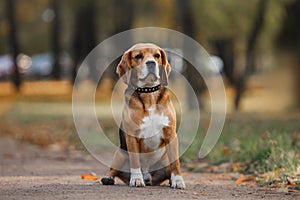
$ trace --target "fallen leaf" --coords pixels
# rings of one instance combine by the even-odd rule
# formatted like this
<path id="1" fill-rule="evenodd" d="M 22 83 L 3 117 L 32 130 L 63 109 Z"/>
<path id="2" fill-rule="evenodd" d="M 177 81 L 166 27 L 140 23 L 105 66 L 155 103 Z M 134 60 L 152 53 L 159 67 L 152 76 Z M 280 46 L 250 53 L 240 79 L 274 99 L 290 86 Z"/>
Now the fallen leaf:
<path id="1" fill-rule="evenodd" d="M 287 178 L 287 184 L 292 186 L 296 186 L 296 184 L 292 178 L 288 177 Z"/>
<path id="2" fill-rule="evenodd" d="M 241 174 L 238 179 L 233 183 L 238 184 L 240 184 L 244 182 L 255 180 L 256 180 L 256 177 L 254 176 L 248 175 L 250 176 L 246 176 L 242 174 Z"/>
<path id="3" fill-rule="evenodd" d="M 228 155 L 232 154 L 232 150 L 231 150 L 227 147 L 225 147 L 222 151 L 223 156 L 224 155 Z"/>
<path id="4" fill-rule="evenodd" d="M 278 182 L 282 182 L 279 177 L 280 174 L 284 172 L 285 172 L 285 168 L 281 168 L 279 169 L 278 169 L 274 171 L 267 172 L 263 174 L 259 175 L 259 178 L 265 182 L 274 182 L 272 183 Z"/>
<path id="5" fill-rule="evenodd" d="M 96 177 L 94 173 L 94 175 L 90 174 L 82 174 L 81 177 L 82 179 L 87 180 L 98 180 L 98 179 L 97 175 Z"/>
<path id="6" fill-rule="evenodd" d="M 244 164 L 238 162 L 237 163 L 233 163 L 232 166 L 232 170 L 233 172 L 237 172 L 241 170 L 242 169 L 242 165 Z"/>

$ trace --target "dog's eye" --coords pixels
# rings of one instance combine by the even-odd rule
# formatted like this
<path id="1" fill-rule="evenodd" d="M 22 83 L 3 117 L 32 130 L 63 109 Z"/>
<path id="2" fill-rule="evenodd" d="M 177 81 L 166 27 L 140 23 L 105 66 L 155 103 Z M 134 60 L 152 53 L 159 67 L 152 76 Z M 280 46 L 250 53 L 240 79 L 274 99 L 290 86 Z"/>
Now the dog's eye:
<path id="1" fill-rule="evenodd" d="M 139 54 L 135 56 L 135 59 L 140 60 L 138 59 L 142 59 L 142 54 Z"/>
<path id="2" fill-rule="evenodd" d="M 160 58 L 160 53 L 159 55 L 158 53 L 153 56 L 156 58 Z"/>

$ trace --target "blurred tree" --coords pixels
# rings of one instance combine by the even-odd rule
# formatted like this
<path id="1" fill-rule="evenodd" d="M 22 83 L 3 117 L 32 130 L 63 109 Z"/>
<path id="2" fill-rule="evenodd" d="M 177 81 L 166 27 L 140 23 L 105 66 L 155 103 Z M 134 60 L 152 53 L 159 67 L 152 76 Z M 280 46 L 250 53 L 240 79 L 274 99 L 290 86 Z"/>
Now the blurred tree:
<path id="1" fill-rule="evenodd" d="M 6 0 L 6 4 L 7 8 L 6 7 L 7 14 L 7 18 L 9 25 L 8 37 L 9 53 L 12 55 L 13 61 L 14 68 L 13 66 L 14 72 L 12 78 L 14 84 L 18 92 L 20 90 L 21 80 L 20 74 L 18 66 L 17 57 L 19 53 L 19 47 L 17 35 L 17 29 L 15 17 L 15 0 Z"/>
<path id="2" fill-rule="evenodd" d="M 299 25 L 300 19 L 300 0 L 296 0 L 291 2 L 286 6 L 286 15 L 282 23 L 281 29 L 278 37 L 278 41 L 279 46 L 284 48 L 290 50 L 295 58 L 297 63 L 295 77 L 296 75 L 296 86 L 295 88 L 296 90 L 298 106 L 300 107 L 300 77 L 299 79 L 300 73 L 300 29 Z"/>
<path id="3" fill-rule="evenodd" d="M 235 85 L 236 89 L 236 94 L 234 102 L 235 108 L 235 109 L 239 109 L 240 105 L 240 101 L 243 94 L 245 90 L 246 80 L 247 78 L 255 68 L 255 49 L 259 35 L 261 34 L 264 22 L 267 5 L 267 0 L 260 0 L 258 4 L 257 14 L 253 24 L 252 30 L 250 32 L 249 37 L 247 42 L 246 57 L 246 65 L 243 73 L 239 76 Z"/>
<path id="4" fill-rule="evenodd" d="M 96 39 L 95 16 L 95 0 L 88 0 L 83 2 L 79 0 L 75 15 L 73 44 L 72 47 L 74 58 L 73 79 L 74 83 L 76 76 L 79 65 L 90 52 L 96 45 Z M 89 66 L 89 76 L 92 80 L 97 81 L 97 77 L 95 77 L 96 73 L 95 72 L 95 65 L 91 59 L 87 63 Z"/>
<path id="5" fill-rule="evenodd" d="M 112 2 L 111 5 L 114 9 L 114 13 L 113 11 L 112 16 L 113 29 L 112 33 L 115 34 L 125 31 L 131 28 L 133 23 L 135 9 L 135 5 L 133 1 L 131 0 L 121 0 L 123 1 L 117 0 L 113 0 L 109 1 Z"/>
<path id="6" fill-rule="evenodd" d="M 110 0 L 110 5 L 107 6 L 109 6 L 115 11 L 111 13 L 111 15 L 112 29 L 110 35 L 112 36 L 121 32 L 129 30 L 132 28 L 135 15 L 135 5 L 134 1 L 130 0 L 121 0 L 123 1 L 117 0 Z M 106 75 L 107 76 L 114 82 L 118 79 L 118 76 L 116 72 L 116 67 L 119 62 L 121 57 L 118 58 L 120 59 L 115 60 L 110 66 L 107 70 Z M 128 44 L 128 48 L 132 43 L 132 38 L 128 38 L 124 43 Z M 113 48 L 117 49 L 119 44 L 114 44 Z"/>
<path id="7" fill-rule="evenodd" d="M 52 44 L 51 37 L 52 33 L 51 26 L 54 19 L 54 13 L 52 9 L 52 5 L 51 4 L 52 0 L 35 0 L 25 1 L 17 0 L 16 3 L 16 12 L 16 21 L 18 28 L 18 39 L 20 51 L 25 54 L 30 55 L 45 53 L 49 53 L 52 49 Z"/>
<path id="8" fill-rule="evenodd" d="M 50 40 L 52 48 L 53 60 L 54 60 L 51 75 L 52 73 L 53 78 L 58 79 L 60 79 L 60 75 L 61 69 L 59 61 L 60 51 L 60 1 L 58 0 L 52 0 L 51 4 L 53 4 L 51 6 L 54 13 L 54 18 L 52 24 L 52 39 Z"/>
<path id="9" fill-rule="evenodd" d="M 223 71 L 230 83 L 237 90 L 238 75 L 241 70 L 240 64 L 235 61 L 239 60 L 243 57 L 244 47 L 246 50 L 245 44 L 249 39 L 249 32 L 254 32 L 251 29 L 253 18 L 256 19 L 255 14 L 255 6 L 257 1 L 243 1 L 229 0 L 225 1 L 221 0 L 210 1 L 202 0 L 189 0 L 190 7 L 190 11 L 188 11 L 194 15 L 194 34 L 193 38 L 201 42 L 203 45 L 207 44 L 207 48 L 212 47 L 215 51 L 215 53 L 224 61 Z M 185 9 L 185 7 L 181 6 L 177 9 Z M 189 27 L 189 23 L 185 23 L 184 26 Z M 196 85 L 204 87 L 204 83 L 200 84 Z"/>
<path id="10" fill-rule="evenodd" d="M 213 43 L 214 46 L 216 50 L 217 55 L 222 59 L 223 63 L 223 70 L 228 80 L 231 85 L 234 85 L 236 80 L 235 75 L 235 57 L 234 46 L 235 40 L 232 38 L 224 38 L 220 39 L 216 39 Z"/>
<path id="11" fill-rule="evenodd" d="M 197 34 L 196 30 L 195 23 L 192 10 L 191 9 L 190 1 L 188 0 L 176 0 L 177 11 L 179 24 L 181 26 L 182 32 L 192 38 L 196 38 L 196 35 L 199 34 L 199 30 Z M 185 62 L 186 67 L 185 76 L 190 83 L 194 91 L 191 91 L 190 88 L 187 88 L 187 100 L 189 107 L 189 109 L 193 109 L 197 106 L 197 102 L 194 102 L 192 98 L 189 97 L 193 96 L 190 94 L 195 91 L 197 96 L 199 100 L 200 105 L 198 106 L 202 107 L 201 97 L 203 92 L 205 89 L 205 85 L 203 80 L 201 76 L 196 76 L 194 75 L 199 73 L 196 70 L 189 62 Z M 183 49 L 185 49 L 190 48 L 184 46 Z M 191 56 L 195 58 L 196 58 L 196 54 L 195 56 Z M 182 44 L 185 45 L 187 44 Z"/>
<path id="12" fill-rule="evenodd" d="M 203 0 L 190 0 L 191 7 L 195 20 L 195 24 L 196 30 L 201 30 L 201 35 L 196 35 L 196 37 L 204 46 L 209 42 L 216 40 L 216 39 L 221 40 L 235 39 L 235 42 L 244 43 L 250 30 L 251 25 L 255 14 L 255 7 L 257 0 L 250 1 L 222 0 L 215 0 L 211 1 Z"/>

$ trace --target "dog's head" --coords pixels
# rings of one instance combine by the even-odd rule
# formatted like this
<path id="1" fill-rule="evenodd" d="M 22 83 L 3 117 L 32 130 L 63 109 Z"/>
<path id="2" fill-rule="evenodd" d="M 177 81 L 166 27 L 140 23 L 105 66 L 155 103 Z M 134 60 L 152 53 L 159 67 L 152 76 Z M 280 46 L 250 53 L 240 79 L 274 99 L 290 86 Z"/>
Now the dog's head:
<path id="1" fill-rule="evenodd" d="M 119 64 L 118 64 L 116 72 L 117 72 L 123 81 L 127 84 L 131 84 L 138 87 L 151 87 L 160 84 L 163 86 L 168 86 L 168 76 L 170 72 L 171 68 L 169 63 L 167 59 L 165 51 L 159 47 L 153 44 L 149 43 L 140 43 L 133 46 L 128 50 L 124 53 Z"/>

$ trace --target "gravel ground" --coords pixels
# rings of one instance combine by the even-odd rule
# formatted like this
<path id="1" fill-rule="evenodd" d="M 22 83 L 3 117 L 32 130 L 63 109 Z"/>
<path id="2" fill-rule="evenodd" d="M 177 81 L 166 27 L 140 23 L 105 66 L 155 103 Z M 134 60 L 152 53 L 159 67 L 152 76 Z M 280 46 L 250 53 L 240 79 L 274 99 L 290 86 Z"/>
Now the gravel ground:
<path id="1" fill-rule="evenodd" d="M 91 199 L 146 199 L 191 199 L 276 199 L 300 199 L 299 193 L 289 193 L 283 189 L 269 189 L 246 185 L 234 185 L 233 181 L 229 178 L 223 177 L 219 174 L 195 173 L 188 172 L 183 169 L 183 175 L 187 186 L 187 190 L 175 190 L 168 187 L 167 184 L 154 187 L 150 186 L 143 188 L 131 188 L 117 180 L 117 184 L 113 186 L 104 186 L 95 181 L 81 180 L 81 173 L 95 172 L 100 176 L 106 172 L 107 168 L 96 161 L 90 156 L 81 152 L 67 152 L 51 151 L 29 144 L 6 138 L 0 138 L 0 200 L 13 199 L 70 199 L 74 200 Z"/>

